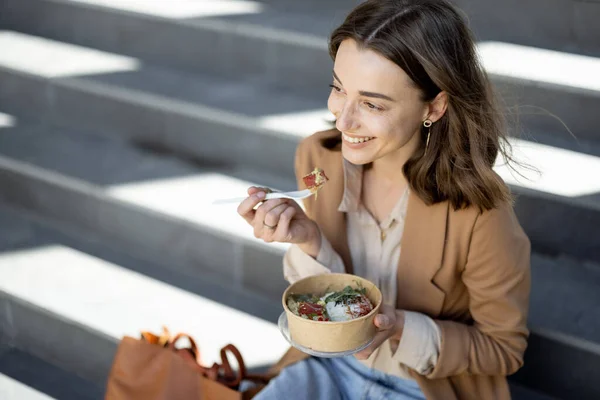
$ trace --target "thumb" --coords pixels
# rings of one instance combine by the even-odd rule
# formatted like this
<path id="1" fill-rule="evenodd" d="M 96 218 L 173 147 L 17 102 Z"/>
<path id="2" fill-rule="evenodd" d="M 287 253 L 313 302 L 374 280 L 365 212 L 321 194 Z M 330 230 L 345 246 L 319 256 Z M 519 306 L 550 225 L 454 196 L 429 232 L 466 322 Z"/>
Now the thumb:
<path id="1" fill-rule="evenodd" d="M 375 317 L 375 321 L 374 322 L 377 327 L 381 329 L 389 329 L 391 326 L 391 322 L 390 318 L 386 315 L 384 314 L 380 314 Z"/>

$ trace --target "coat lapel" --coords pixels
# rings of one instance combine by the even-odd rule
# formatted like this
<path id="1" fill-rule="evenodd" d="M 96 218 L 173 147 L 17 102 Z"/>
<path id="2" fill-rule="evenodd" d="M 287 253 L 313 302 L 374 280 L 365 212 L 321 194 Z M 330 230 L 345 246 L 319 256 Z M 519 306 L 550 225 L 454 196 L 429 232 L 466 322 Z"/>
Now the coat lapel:
<path id="1" fill-rule="evenodd" d="M 449 203 L 443 202 L 428 206 L 411 190 L 406 217 L 404 231 L 401 243 L 401 253 L 398 267 L 397 282 L 397 308 L 423 312 L 435 317 L 440 314 L 444 299 L 444 292 L 433 283 L 433 278 L 441 267 L 445 242 Z"/>

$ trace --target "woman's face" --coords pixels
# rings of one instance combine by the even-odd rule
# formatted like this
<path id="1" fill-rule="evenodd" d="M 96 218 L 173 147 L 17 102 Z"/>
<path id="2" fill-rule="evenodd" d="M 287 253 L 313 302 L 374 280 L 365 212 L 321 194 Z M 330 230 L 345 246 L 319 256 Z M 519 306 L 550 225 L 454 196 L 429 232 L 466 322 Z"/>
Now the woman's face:
<path id="1" fill-rule="evenodd" d="M 353 39 L 347 39 L 341 43 L 336 56 L 333 75 L 333 85 L 328 101 L 328 108 L 337 117 L 336 128 L 342 132 L 342 155 L 353 164 L 362 165 L 367 164 L 379 159 L 396 157 L 402 152 L 414 152 L 418 147 L 420 140 L 419 130 L 423 122 L 427 117 L 428 105 L 422 100 L 421 92 L 402 69 L 394 63 L 371 50 L 360 50 Z M 405 154 L 405 159 L 411 155 Z"/>

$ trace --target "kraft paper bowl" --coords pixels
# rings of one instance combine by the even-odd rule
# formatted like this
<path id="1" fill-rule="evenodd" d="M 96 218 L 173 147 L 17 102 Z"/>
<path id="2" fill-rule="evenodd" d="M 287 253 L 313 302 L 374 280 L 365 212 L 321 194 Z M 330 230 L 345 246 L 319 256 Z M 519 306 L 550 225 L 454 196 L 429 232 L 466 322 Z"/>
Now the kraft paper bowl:
<path id="1" fill-rule="evenodd" d="M 358 276 L 349 274 L 322 274 L 305 278 L 292 284 L 287 288 L 282 297 L 283 306 L 287 317 L 290 336 L 295 343 L 315 351 L 324 352 L 342 352 L 354 350 L 372 340 L 376 332 L 376 327 L 374 323 L 374 318 L 378 314 L 382 301 L 382 295 L 379 289 L 371 282 Z M 367 315 L 348 321 L 338 322 L 309 320 L 296 315 L 287 307 L 287 299 L 292 294 L 314 294 L 321 296 L 327 292 L 343 290 L 348 285 L 354 288 L 361 286 L 366 289 L 366 295 L 374 306 L 373 310 Z"/>

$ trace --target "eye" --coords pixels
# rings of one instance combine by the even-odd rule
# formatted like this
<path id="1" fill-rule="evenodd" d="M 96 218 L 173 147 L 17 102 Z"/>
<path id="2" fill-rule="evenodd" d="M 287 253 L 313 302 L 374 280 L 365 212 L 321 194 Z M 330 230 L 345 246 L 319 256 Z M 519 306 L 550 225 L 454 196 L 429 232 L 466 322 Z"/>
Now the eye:
<path id="1" fill-rule="evenodd" d="M 333 84 L 330 84 L 329 87 L 333 89 L 335 92 L 340 93 L 341 93 L 341 89 L 337 86 Z"/>
<path id="2" fill-rule="evenodd" d="M 369 109 L 377 111 L 382 111 L 382 108 L 375 105 L 371 103 L 367 102 L 364 103 Z"/>

